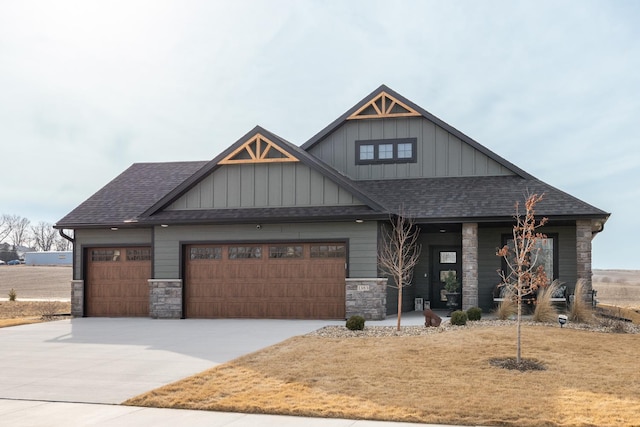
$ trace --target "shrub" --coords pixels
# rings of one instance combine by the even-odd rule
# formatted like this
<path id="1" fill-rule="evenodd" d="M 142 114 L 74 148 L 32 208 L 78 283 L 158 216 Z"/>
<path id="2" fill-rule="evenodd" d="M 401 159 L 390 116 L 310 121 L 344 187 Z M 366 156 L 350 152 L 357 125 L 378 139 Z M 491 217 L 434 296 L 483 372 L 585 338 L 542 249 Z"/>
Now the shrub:
<path id="1" fill-rule="evenodd" d="M 497 318 L 500 320 L 507 320 L 513 316 L 517 313 L 517 307 L 515 302 L 513 298 L 509 297 L 505 297 L 505 299 L 499 303 L 495 313 Z"/>
<path id="2" fill-rule="evenodd" d="M 553 295 L 557 290 L 560 284 L 556 281 L 553 281 L 551 285 L 540 289 L 537 296 L 535 308 L 533 316 L 533 320 L 537 322 L 553 322 L 557 320 L 557 311 L 551 300 Z"/>
<path id="3" fill-rule="evenodd" d="M 350 330 L 354 331 L 358 330 L 362 330 L 364 329 L 365 321 L 364 317 L 357 315 L 353 315 L 348 319 L 346 323 L 346 327 Z"/>
<path id="4" fill-rule="evenodd" d="M 454 311 L 451 315 L 451 324 L 453 325 L 462 326 L 466 325 L 467 319 L 468 321 L 467 313 L 461 310 L 456 310 L 458 311 Z"/>
<path id="5" fill-rule="evenodd" d="M 472 307 L 467 310 L 467 316 L 469 321 L 477 321 L 481 320 L 482 314 L 482 309 L 478 307 Z"/>
<path id="6" fill-rule="evenodd" d="M 591 305 L 585 298 L 584 282 L 582 279 L 577 281 L 574 291 L 574 297 L 569 310 L 569 319 L 574 322 L 581 323 L 589 323 L 593 321 L 593 314 Z"/>
<path id="7" fill-rule="evenodd" d="M 16 301 L 17 295 L 16 290 L 12 288 L 9 292 L 8 294 L 9 298 L 9 301 Z"/>

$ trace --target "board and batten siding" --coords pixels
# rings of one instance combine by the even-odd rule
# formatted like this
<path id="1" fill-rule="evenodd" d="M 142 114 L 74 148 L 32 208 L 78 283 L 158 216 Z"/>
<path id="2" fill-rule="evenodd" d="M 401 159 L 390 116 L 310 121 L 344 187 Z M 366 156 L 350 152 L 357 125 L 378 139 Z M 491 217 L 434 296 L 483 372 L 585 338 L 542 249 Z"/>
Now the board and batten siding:
<path id="1" fill-rule="evenodd" d="M 348 277 L 359 278 L 375 278 L 377 271 L 376 267 L 377 233 L 376 223 L 372 221 L 360 224 L 353 222 L 340 222 L 321 224 L 262 224 L 261 229 L 257 229 L 255 224 L 237 225 L 179 226 L 156 229 L 154 241 L 155 245 L 154 264 L 154 278 L 161 279 L 171 279 L 180 278 L 180 258 L 181 244 L 201 242 L 205 243 L 214 242 L 274 242 L 326 240 L 342 241 L 347 240 L 349 250 L 348 257 Z"/>
<path id="2" fill-rule="evenodd" d="M 421 116 L 411 118 L 398 118 L 355 120 L 347 121 L 341 126 L 310 149 L 310 153 L 355 180 L 372 180 L 402 178 L 421 178 L 444 177 L 510 175 L 514 173 L 439 126 Z M 355 142 L 359 140 L 373 140 L 403 138 L 417 137 L 417 163 L 410 163 L 363 165 L 356 165 Z"/>
<path id="3" fill-rule="evenodd" d="M 274 163 L 223 165 L 214 171 L 168 207 L 167 210 L 273 207 L 344 205 L 362 205 L 352 195 L 318 172 L 299 162 L 293 163 Z"/>
<path id="4" fill-rule="evenodd" d="M 496 251 L 502 244 L 502 235 L 512 233 L 512 228 L 490 228 L 480 227 L 478 231 L 479 251 L 478 255 L 479 271 L 479 306 L 485 310 L 493 308 L 493 289 L 501 281 L 496 271 L 501 268 L 501 258 L 496 255 Z M 539 230 L 546 234 L 557 234 L 558 242 L 558 279 L 572 289 L 577 279 L 576 231 L 575 226 L 557 227 L 549 226 Z"/>
<path id="5" fill-rule="evenodd" d="M 76 229 L 74 236 L 75 241 L 74 245 L 76 249 L 74 252 L 75 259 L 73 276 L 74 280 L 79 280 L 83 279 L 83 268 L 82 257 L 85 248 L 97 246 L 111 246 L 115 247 L 129 245 L 151 246 L 152 242 L 152 228 L 137 228 L 135 229 L 121 229 L 117 230 L 103 229 Z"/>

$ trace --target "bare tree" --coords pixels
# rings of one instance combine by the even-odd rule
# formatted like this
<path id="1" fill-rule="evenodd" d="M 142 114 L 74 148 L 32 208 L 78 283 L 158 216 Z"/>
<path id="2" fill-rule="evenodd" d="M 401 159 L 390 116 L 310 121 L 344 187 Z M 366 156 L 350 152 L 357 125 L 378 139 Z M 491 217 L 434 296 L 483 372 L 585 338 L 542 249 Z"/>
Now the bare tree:
<path id="1" fill-rule="evenodd" d="M 506 265 L 506 271 L 498 270 L 501 280 L 500 286 L 506 287 L 508 295 L 513 295 L 517 305 L 517 364 L 521 364 L 521 329 L 522 305 L 525 298 L 535 295 L 537 289 L 548 284 L 548 280 L 543 265 L 537 265 L 538 256 L 541 249 L 537 244 L 546 239 L 546 235 L 536 231 L 547 222 L 547 217 L 536 222 L 535 215 L 535 205 L 542 200 L 544 195 L 531 194 L 526 197 L 524 216 L 520 213 L 518 201 L 515 205 L 515 223 L 513 227 L 513 246 L 507 244 L 497 251 L 497 255 L 503 258 Z"/>
<path id="2" fill-rule="evenodd" d="M 29 230 L 30 220 L 24 217 L 17 215 L 8 215 L 8 221 L 10 230 L 9 231 L 9 236 L 14 246 L 20 246 L 24 245 L 27 241 L 29 237 L 28 232 Z"/>
<path id="3" fill-rule="evenodd" d="M 397 216 L 390 217 L 390 227 L 383 227 L 381 233 L 381 240 L 378 255 L 378 263 L 382 271 L 392 277 L 394 282 L 390 287 L 398 289 L 398 305 L 397 330 L 400 330 L 402 310 L 403 290 L 404 287 L 410 286 L 414 268 L 418 262 L 419 257 L 421 250 L 418 240 L 420 232 L 413 220 L 404 215 L 404 209 L 400 208 Z"/>
<path id="4" fill-rule="evenodd" d="M 33 240 L 33 244 L 36 250 L 46 251 L 50 251 L 54 245 L 55 242 L 58 235 L 57 230 L 53 228 L 52 224 L 42 221 L 40 221 L 37 225 L 31 227 L 31 231 Z"/>
<path id="5" fill-rule="evenodd" d="M 10 225 L 10 219 L 9 215 L 3 213 L 0 217 L 0 242 L 1 244 L 8 235 L 9 235 L 11 230 Z"/>

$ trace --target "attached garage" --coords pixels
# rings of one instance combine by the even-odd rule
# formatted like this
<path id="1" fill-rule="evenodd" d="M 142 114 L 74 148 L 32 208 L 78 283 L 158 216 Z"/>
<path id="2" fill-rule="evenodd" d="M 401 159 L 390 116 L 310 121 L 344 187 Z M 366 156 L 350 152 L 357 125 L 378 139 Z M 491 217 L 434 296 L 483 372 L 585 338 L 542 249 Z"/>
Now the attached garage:
<path id="1" fill-rule="evenodd" d="M 86 308 L 85 315 L 95 317 L 149 317 L 149 288 L 148 281 L 151 277 L 151 249 L 147 247 L 121 247 L 101 248 L 88 248 L 86 254 L 86 278 L 85 282 Z"/>
<path id="2" fill-rule="evenodd" d="M 343 319 L 345 315 L 345 288 L 346 244 L 337 242 L 323 243 L 266 243 L 210 244 L 186 245 L 185 250 L 185 317 L 196 318 L 278 318 L 307 319 Z"/>

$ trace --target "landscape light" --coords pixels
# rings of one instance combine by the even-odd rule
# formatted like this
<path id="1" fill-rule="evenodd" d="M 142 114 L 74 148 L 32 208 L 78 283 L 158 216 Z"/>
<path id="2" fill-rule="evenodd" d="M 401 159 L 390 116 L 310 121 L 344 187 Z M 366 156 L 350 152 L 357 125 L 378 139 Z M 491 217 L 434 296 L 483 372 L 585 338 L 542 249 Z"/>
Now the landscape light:
<path id="1" fill-rule="evenodd" d="M 568 317 L 565 315 L 561 315 L 563 314 L 559 315 L 558 316 L 558 321 L 561 327 L 561 328 L 567 323 Z"/>

